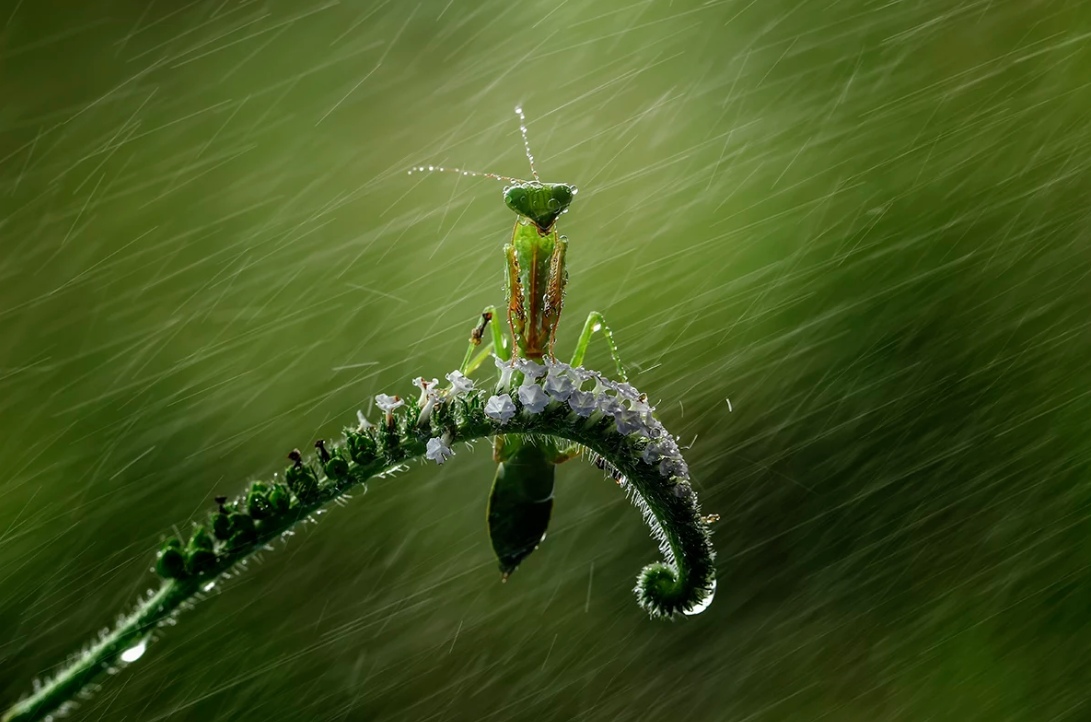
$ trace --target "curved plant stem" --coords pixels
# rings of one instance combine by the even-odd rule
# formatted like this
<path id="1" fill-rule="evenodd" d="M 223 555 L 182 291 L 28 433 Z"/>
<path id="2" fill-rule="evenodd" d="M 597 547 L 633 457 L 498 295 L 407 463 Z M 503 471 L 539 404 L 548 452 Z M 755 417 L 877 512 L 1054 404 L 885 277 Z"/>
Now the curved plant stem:
<path id="1" fill-rule="evenodd" d="M 707 521 L 701 517 L 685 466 L 672 439 L 648 410 L 636 431 L 621 416 L 630 412 L 608 402 L 622 397 L 602 394 L 599 400 L 611 411 L 576 414 L 572 405 L 556 400 L 538 413 L 530 413 L 504 394 L 513 411 L 497 417 L 488 406 L 497 399 L 475 389 L 458 393 L 451 391 L 423 407 L 411 402 L 376 426 L 346 431 L 344 443 L 329 451 L 319 443 L 321 458 L 305 464 L 296 451 L 286 476 L 287 485 L 275 480 L 270 485 L 290 488 L 291 504 L 281 512 L 251 517 L 244 511 L 232 513 L 233 517 L 246 517 L 249 535 L 216 542 L 202 551 L 211 562 L 199 571 L 178 571 L 107 632 L 4 714 L 2 722 L 26 722 L 51 718 L 74 707 L 74 698 L 104 672 L 134 659 L 151 640 L 157 630 L 214 586 L 218 578 L 332 502 L 343 497 L 369 479 L 402 468 L 405 462 L 426 455 L 428 441 L 442 439 L 444 446 L 499 434 L 520 434 L 552 436 L 582 445 L 593 453 L 597 464 L 612 474 L 640 508 L 666 558 L 643 569 L 635 591 L 641 605 L 653 618 L 700 611 L 709 603 L 715 586 L 712 550 Z M 253 509 L 254 489 L 270 487 L 255 483 L 248 494 L 226 505 L 231 509 Z M 199 527 L 190 541 L 191 550 L 197 537 L 208 533 Z"/>

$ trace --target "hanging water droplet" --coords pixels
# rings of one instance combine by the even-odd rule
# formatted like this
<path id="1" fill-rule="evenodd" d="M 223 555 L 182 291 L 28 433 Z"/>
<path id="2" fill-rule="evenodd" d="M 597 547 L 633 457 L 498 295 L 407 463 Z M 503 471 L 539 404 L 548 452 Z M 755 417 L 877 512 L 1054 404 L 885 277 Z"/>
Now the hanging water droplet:
<path id="1" fill-rule="evenodd" d="M 141 640 L 139 643 L 123 651 L 120 656 L 121 661 L 125 663 L 132 663 L 142 657 L 146 650 L 146 640 Z"/>
<path id="2" fill-rule="evenodd" d="M 716 588 L 716 582 L 714 579 L 707 595 L 695 605 L 683 611 L 684 614 L 688 616 L 693 616 L 699 614 L 707 609 L 714 599 Z"/>

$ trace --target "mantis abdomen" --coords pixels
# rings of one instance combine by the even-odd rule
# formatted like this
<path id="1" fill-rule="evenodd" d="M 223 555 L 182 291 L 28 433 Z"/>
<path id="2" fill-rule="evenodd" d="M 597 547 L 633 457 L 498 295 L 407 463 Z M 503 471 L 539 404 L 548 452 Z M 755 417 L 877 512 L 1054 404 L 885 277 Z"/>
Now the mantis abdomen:
<path id="1" fill-rule="evenodd" d="M 490 494 L 487 516 L 491 542 L 505 580 L 534 550 L 545 536 L 553 505 L 556 450 L 533 443 L 524 435 L 505 435 L 496 437 L 494 452 L 498 465 Z"/>

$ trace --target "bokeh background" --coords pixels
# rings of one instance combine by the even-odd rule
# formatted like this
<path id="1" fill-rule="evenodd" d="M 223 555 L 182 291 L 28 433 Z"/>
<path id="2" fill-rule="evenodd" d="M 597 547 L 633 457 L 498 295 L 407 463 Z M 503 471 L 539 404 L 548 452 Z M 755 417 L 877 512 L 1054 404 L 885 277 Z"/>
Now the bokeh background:
<path id="1" fill-rule="evenodd" d="M 154 583 L 149 568 L 157 542 L 211 509 L 213 497 L 280 469 L 287 451 L 335 435 L 376 392 L 409 393 L 412 376 L 440 376 L 458 365 L 477 312 L 501 298 L 501 248 L 513 220 L 494 181 L 405 173 L 419 162 L 528 174 L 513 107 L 523 103 L 541 174 L 582 188 L 561 229 L 569 236 L 571 281 L 559 347 L 570 348 L 587 311 L 604 311 L 636 376 L 685 445 L 704 510 L 717 513 L 719 595 L 705 614 L 668 624 L 648 621 L 629 592 L 638 570 L 657 554 L 637 514 L 612 482 L 584 464 L 563 467 L 550 538 L 505 586 L 500 584 L 483 523 L 492 466 L 485 449 L 376 483 L 220 588 L 78 711 L 77 720 L 1091 720 L 1091 468 L 1091 176 L 1091 8 L 1074 0 L 601 2 L 198 0 L 187 2 L 5 0 L 0 11 L 0 688 L 0 702 L 11 702 Z M 595 346 L 589 364 L 609 369 L 604 347 Z"/>

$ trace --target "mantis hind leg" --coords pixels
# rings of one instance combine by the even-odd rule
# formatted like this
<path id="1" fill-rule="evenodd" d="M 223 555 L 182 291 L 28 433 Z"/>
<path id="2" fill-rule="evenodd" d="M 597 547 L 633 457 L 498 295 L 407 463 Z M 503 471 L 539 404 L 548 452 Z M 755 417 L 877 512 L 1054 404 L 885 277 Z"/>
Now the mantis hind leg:
<path id="1" fill-rule="evenodd" d="M 583 363 L 592 335 L 597 332 L 601 332 L 608 346 L 612 358 L 615 364 L 620 382 L 627 382 L 627 375 L 614 338 L 601 313 L 594 311 L 588 315 L 571 361 L 571 366 L 579 366 Z M 566 460 L 577 456 L 582 452 L 582 447 L 576 443 L 561 450 L 555 459 L 555 463 L 561 463 Z"/>
<path id="2" fill-rule="evenodd" d="M 607 325 L 601 313 L 594 311 L 588 315 L 571 361 L 571 366 L 578 366 L 582 364 L 593 333 L 601 332 L 615 364 L 620 381 L 627 382 L 627 375 L 611 331 Z"/>
<path id="3" fill-rule="evenodd" d="M 481 365 L 491 352 L 495 352 L 501 359 L 506 360 L 510 359 L 510 351 L 503 336 L 500 326 L 497 322 L 497 310 L 495 306 L 488 306 L 482 313 L 478 323 L 471 332 L 469 344 L 460 369 L 461 374 L 468 375 Z M 487 327 L 491 332 L 491 340 L 481 348 L 482 343 Z"/>

